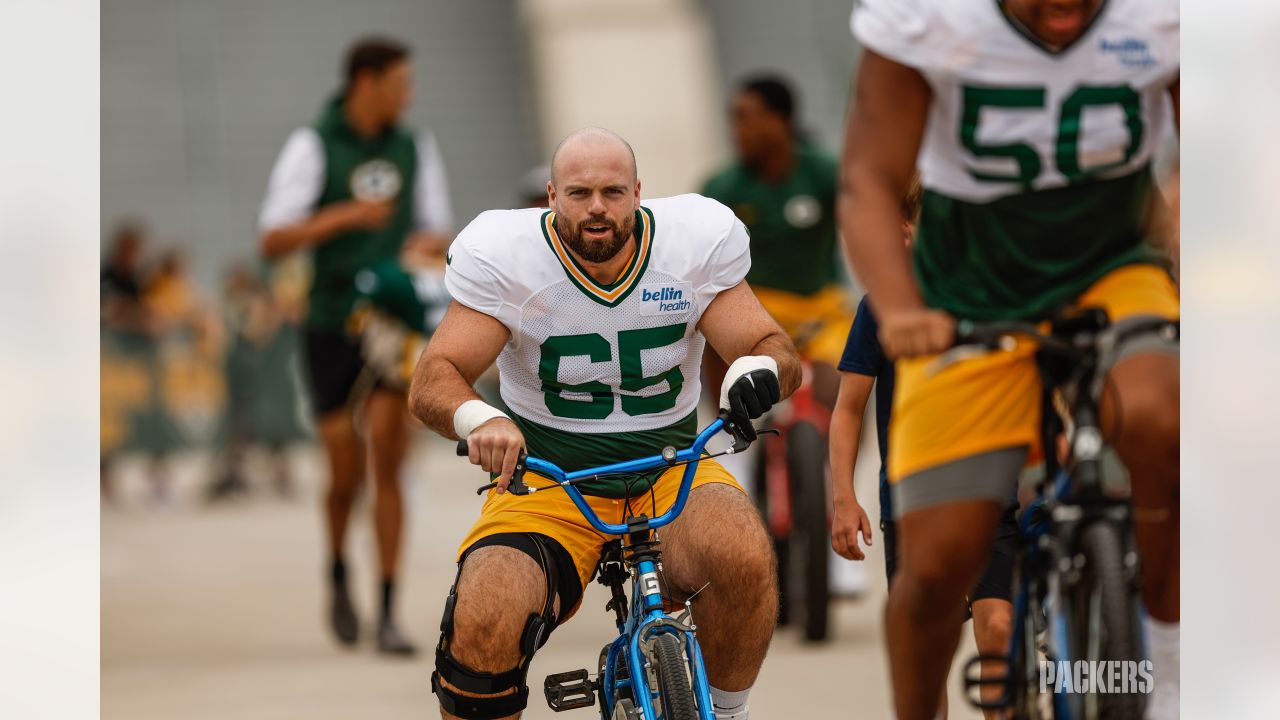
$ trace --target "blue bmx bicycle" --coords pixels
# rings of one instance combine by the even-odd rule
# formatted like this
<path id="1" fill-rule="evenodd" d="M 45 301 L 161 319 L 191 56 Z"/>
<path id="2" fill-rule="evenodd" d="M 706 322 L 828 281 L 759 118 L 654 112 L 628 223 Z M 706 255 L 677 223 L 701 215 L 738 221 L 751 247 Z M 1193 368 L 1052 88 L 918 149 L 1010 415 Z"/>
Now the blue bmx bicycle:
<path id="1" fill-rule="evenodd" d="M 621 538 L 605 544 L 596 572 L 599 582 L 611 589 L 612 598 L 605 608 L 614 612 L 619 636 L 601 650 L 595 680 L 586 669 L 548 675 L 543 686 L 547 703 L 555 712 L 594 706 L 598 700 L 601 720 L 715 720 L 705 668 L 697 639 L 690 597 L 677 615 L 667 613 L 671 603 L 664 580 L 658 529 L 672 522 L 685 508 L 698 463 L 704 458 L 741 452 L 750 444 L 738 438 L 730 448 L 714 455 L 702 455 L 707 442 L 720 431 L 729 432 L 727 413 L 723 413 L 698 434 L 690 447 L 680 450 L 667 446 L 659 455 L 570 472 L 544 460 L 522 454 L 507 490 L 517 496 L 563 489 L 596 532 Z M 685 468 L 674 505 L 658 517 L 630 516 L 622 524 L 604 523 L 589 505 L 575 485 L 608 475 L 637 473 L 684 464 Z M 522 481 L 527 470 L 555 481 L 555 486 L 531 487 Z M 466 440 L 458 442 L 458 455 L 467 455 Z M 481 493 L 495 487 L 496 482 L 480 487 Z M 630 581 L 630 598 L 623 589 Z"/>
<path id="2" fill-rule="evenodd" d="M 1125 340 L 1141 336 L 1176 342 L 1180 331 L 1176 321 L 1143 318 L 1112 325 L 1104 311 L 1092 309 L 1049 322 L 1048 331 L 1032 323 L 957 323 L 957 346 L 940 357 L 935 370 L 971 354 L 1013 348 L 1017 336 L 1037 342 L 1036 360 L 1043 383 L 1041 439 L 1045 457 L 1045 476 L 1019 519 L 1020 540 L 1015 562 L 1013 626 L 1007 655 L 977 655 L 965 667 L 964 682 L 973 706 L 1012 712 L 1012 718 L 1040 720 L 1129 720 L 1142 717 L 1152 678 L 1137 667 L 1145 657 L 1138 555 L 1134 546 L 1132 511 L 1126 495 L 1104 487 L 1103 442 L 1098 410 L 1106 379 L 1104 372 Z M 1056 677 L 1084 663 L 1124 663 L 1129 677 L 1110 677 L 1106 687 L 1062 692 Z M 1005 674 L 980 673 L 983 662 L 1005 664 Z M 1064 454 L 1056 453 L 1059 437 L 1067 439 Z M 986 687 L 999 687 L 1000 695 L 980 692 Z"/>

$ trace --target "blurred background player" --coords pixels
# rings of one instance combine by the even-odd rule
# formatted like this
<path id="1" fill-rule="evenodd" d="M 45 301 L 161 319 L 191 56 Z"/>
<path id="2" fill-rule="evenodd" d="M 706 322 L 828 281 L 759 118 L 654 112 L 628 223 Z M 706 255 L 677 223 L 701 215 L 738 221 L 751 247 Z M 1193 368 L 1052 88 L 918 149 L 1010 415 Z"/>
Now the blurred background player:
<path id="1" fill-rule="evenodd" d="M 837 160 L 800 135 L 797 125 L 797 104 L 790 84 L 779 76 L 762 75 L 744 78 L 731 100 L 730 117 L 736 161 L 706 181 L 701 193 L 729 206 L 750 231 L 752 263 L 747 279 L 761 301 L 812 364 L 815 395 L 828 409 L 833 405 L 839 380 L 836 370 L 854 304 L 839 278 L 835 208 L 837 181 Z M 710 362 L 716 379 L 723 374 L 724 361 L 711 357 Z"/>
<path id="2" fill-rule="evenodd" d="M 550 180 L 550 165 L 539 165 L 528 170 L 521 178 L 518 190 L 520 197 L 518 207 L 525 208 L 539 207 L 544 208 L 548 207 L 548 194 L 546 190 L 547 184 Z"/>
<path id="3" fill-rule="evenodd" d="M 341 643 L 354 644 L 360 627 L 348 588 L 344 546 L 349 516 L 366 468 L 366 444 L 376 488 L 374 515 L 382 581 L 377 646 L 383 653 L 410 654 L 416 649 L 394 624 L 392 609 L 402 535 L 402 516 L 399 471 L 409 435 L 403 388 L 392 388 L 366 371 L 358 343 L 347 334 L 346 326 L 357 295 L 356 272 L 380 261 L 395 261 L 407 239 L 444 248 L 452 221 L 442 159 L 430 133 L 414 134 L 398 125 L 410 104 L 412 74 L 408 47 L 388 39 L 366 39 L 351 46 L 346 59 L 344 88 L 324 106 L 315 122 L 292 133 L 273 169 L 260 217 L 261 251 L 269 259 L 306 249 L 312 255 L 313 275 L 303 347 L 318 427 L 330 464 L 330 483 L 326 508 L 331 566 L 331 626 Z M 352 390 L 371 386 L 365 398 Z M 366 443 L 357 432 L 357 421 L 365 429 Z"/>
<path id="4" fill-rule="evenodd" d="M 749 230 L 752 264 L 747 279 L 763 306 L 784 329 L 808 363 L 807 383 L 819 405 L 827 411 L 833 407 L 840 379 L 836 369 L 855 306 L 840 276 L 835 213 L 838 161 L 802 135 L 798 126 L 798 104 L 790 82 L 777 75 L 753 75 L 740 80 L 730 102 L 730 123 L 736 160 L 706 181 L 701 193 L 728 206 Z M 868 581 L 863 566 L 840 562 L 831 554 L 829 583 L 837 593 L 851 597 L 863 593 Z M 727 365 L 710 350 L 703 366 L 708 388 L 719 387 Z M 750 467 L 753 455 L 729 459 L 727 466 L 741 478 L 760 478 Z M 781 528 L 774 527 L 782 574 L 788 573 L 788 539 Z M 754 490 L 763 507 L 779 501 L 760 488 Z M 789 620 L 791 604 L 785 581 L 782 623 Z"/>
<path id="5" fill-rule="evenodd" d="M 224 362 L 227 389 L 226 408 L 222 431 L 222 456 L 219 462 L 219 475 L 208 487 L 208 500 L 217 501 L 249 492 L 248 455 L 254 447 L 264 453 L 271 468 L 274 491 L 283 498 L 293 495 L 295 479 L 291 474 L 286 448 L 290 445 L 310 438 L 300 416 L 310 409 L 294 372 L 301 361 L 301 325 L 306 312 L 305 287 L 297 287 L 305 269 L 295 267 L 298 263 L 278 263 L 269 272 L 242 262 L 232 265 L 224 280 L 224 321 L 228 338 Z"/>
<path id="6" fill-rule="evenodd" d="M 128 222 L 116 230 L 105 253 L 100 279 L 100 308 L 103 357 L 101 454 L 100 459 L 100 488 L 104 499 L 111 500 L 114 492 L 111 475 L 119 453 L 130 439 L 139 434 L 136 426 L 159 417 L 155 410 L 152 374 L 154 337 L 158 334 L 160 323 L 144 299 L 144 276 L 142 264 L 146 235 L 140 226 Z M 148 451 L 150 479 L 154 489 L 162 482 L 159 455 Z"/>

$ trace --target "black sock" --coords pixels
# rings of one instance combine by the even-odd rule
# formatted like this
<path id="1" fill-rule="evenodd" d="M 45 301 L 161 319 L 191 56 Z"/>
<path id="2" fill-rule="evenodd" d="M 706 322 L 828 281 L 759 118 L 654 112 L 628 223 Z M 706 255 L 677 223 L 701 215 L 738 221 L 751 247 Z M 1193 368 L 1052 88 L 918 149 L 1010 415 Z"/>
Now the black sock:
<path id="1" fill-rule="evenodd" d="M 390 579 L 384 579 L 382 582 L 382 619 L 385 621 L 391 620 L 394 591 L 394 581 Z"/>
<path id="2" fill-rule="evenodd" d="M 331 579 L 335 586 L 346 586 L 346 569 L 345 562 L 340 558 L 332 560 L 331 571 Z"/>

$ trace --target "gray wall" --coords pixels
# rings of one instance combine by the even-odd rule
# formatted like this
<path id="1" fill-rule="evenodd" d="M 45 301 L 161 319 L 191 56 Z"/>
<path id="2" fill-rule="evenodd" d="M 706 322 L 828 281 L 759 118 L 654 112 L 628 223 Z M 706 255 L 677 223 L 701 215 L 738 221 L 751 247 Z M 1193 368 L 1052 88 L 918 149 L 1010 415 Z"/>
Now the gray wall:
<path id="1" fill-rule="evenodd" d="M 138 217 L 151 227 L 156 246 L 176 242 L 190 249 L 192 267 L 205 289 L 215 289 L 222 269 L 232 261 L 255 256 L 255 218 L 270 167 L 291 129 L 312 119 L 325 98 L 337 88 L 343 51 L 355 37 L 372 32 L 392 34 L 414 46 L 418 97 L 407 124 L 435 131 L 448 166 L 458 230 L 480 210 L 512 204 L 520 176 L 542 159 L 531 75 L 527 69 L 524 30 L 510 0 L 104 0 L 101 15 L 102 63 L 102 215 L 104 239 L 119 220 Z M 801 99 L 801 123 L 828 149 L 838 149 L 855 48 L 847 27 L 851 3 L 841 0 L 699 0 L 714 29 L 721 90 L 716 106 L 724 108 L 731 85 L 749 71 L 777 70 L 792 78 Z M 730 151 L 726 135 L 716 153 L 726 161 Z M 632 58 L 643 65 L 643 51 Z"/>
<path id="2" fill-rule="evenodd" d="M 778 72 L 790 79 L 799 97 L 801 127 L 811 132 L 814 139 L 833 152 L 838 150 L 843 131 L 844 114 L 849 94 L 851 71 L 858 52 L 848 25 L 853 0 L 702 0 L 716 33 L 717 55 L 722 75 L 725 108 L 732 88 L 745 75 L 760 71 Z M 726 158 L 730 151 L 727 140 L 723 152 Z"/>
<path id="3" fill-rule="evenodd" d="M 407 125 L 434 130 L 448 166 L 457 230 L 481 210 L 513 204 L 518 178 L 540 158 L 523 42 L 511 0 L 360 0 L 104 0 L 101 10 L 102 217 L 104 238 L 121 218 L 144 219 L 160 245 L 175 241 L 190 249 L 192 267 L 204 288 L 213 289 L 224 266 L 255 254 L 255 219 L 271 166 L 290 130 L 313 119 L 324 99 L 337 88 L 344 48 L 365 33 L 386 33 L 413 46 L 418 91 Z"/>

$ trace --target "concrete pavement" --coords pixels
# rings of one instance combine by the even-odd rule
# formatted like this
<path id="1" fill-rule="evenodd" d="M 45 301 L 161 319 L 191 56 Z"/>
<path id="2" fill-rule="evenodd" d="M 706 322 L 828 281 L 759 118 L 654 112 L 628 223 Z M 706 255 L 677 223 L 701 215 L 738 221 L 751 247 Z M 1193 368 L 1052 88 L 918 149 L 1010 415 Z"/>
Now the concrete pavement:
<path id="1" fill-rule="evenodd" d="M 120 499 L 102 512 L 102 715 L 110 720 L 243 720 L 438 717 L 429 681 L 443 600 L 454 575 L 453 551 L 481 506 L 472 489 L 483 481 L 479 472 L 451 454 L 451 445 L 424 432 L 415 444 L 406 472 L 409 515 L 405 578 L 399 593 L 401 622 L 421 647 L 418 657 L 408 661 L 378 657 L 369 643 L 376 604 L 373 544 L 366 505 L 353 522 L 349 553 L 358 608 L 367 622 L 360 648 L 345 651 L 332 642 L 324 624 L 324 560 L 319 500 L 324 468 L 316 451 L 295 452 L 292 465 L 300 481 L 294 499 L 274 498 L 263 482 L 249 499 L 209 508 L 197 500 L 209 463 L 197 457 L 177 460 L 169 499 L 157 507 L 138 467 L 122 469 Z M 891 718 L 880 622 L 884 591 L 882 555 L 877 543 L 866 561 L 873 591 L 858 600 L 841 600 L 833 616 L 834 641 L 824 645 L 803 644 L 794 630 L 779 629 L 750 702 L 754 720 L 805 718 Z M 577 616 L 555 634 L 531 665 L 529 720 L 595 717 L 590 709 L 555 714 L 542 702 L 541 679 L 548 673 L 593 666 L 600 648 L 613 634 L 605 589 L 593 583 Z M 874 519 L 874 477 L 866 463 L 857 485 Z M 954 677 L 950 685 L 952 719 L 981 717 L 962 702 Z M 962 657 L 972 654 L 971 632 L 966 628 Z"/>

